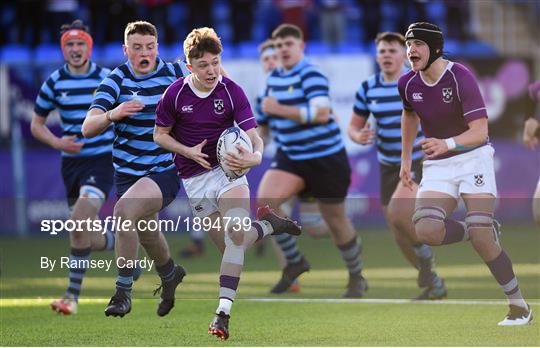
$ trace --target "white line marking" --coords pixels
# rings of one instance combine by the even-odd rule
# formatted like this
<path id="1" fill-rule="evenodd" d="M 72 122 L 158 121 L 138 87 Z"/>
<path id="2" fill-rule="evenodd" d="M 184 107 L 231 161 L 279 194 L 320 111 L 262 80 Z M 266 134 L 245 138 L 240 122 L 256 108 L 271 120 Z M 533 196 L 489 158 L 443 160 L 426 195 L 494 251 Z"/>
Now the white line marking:
<path id="1" fill-rule="evenodd" d="M 261 298 L 255 298 L 251 299 L 244 299 L 245 301 L 260 302 L 314 302 L 323 303 L 327 302 L 332 303 L 371 303 L 394 304 L 421 304 L 444 305 L 508 305 L 507 301 L 499 300 L 467 300 L 463 299 L 459 300 L 421 300 L 399 299 L 320 299 L 312 298 L 314 299 L 302 298 L 295 299 Z M 540 302 L 536 301 L 528 301 L 528 305 L 540 305 Z"/>

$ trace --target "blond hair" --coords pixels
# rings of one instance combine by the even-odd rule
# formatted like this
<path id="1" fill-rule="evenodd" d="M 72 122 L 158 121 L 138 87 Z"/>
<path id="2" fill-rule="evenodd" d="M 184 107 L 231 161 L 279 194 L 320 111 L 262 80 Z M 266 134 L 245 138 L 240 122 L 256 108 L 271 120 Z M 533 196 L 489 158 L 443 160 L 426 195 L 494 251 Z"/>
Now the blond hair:
<path id="1" fill-rule="evenodd" d="M 187 60 L 188 64 L 190 64 L 191 59 L 197 59 L 202 57 L 207 52 L 217 55 L 223 51 L 221 41 L 214 29 L 206 27 L 198 28 L 191 31 L 186 38 L 183 45 L 184 50 L 184 54 Z"/>

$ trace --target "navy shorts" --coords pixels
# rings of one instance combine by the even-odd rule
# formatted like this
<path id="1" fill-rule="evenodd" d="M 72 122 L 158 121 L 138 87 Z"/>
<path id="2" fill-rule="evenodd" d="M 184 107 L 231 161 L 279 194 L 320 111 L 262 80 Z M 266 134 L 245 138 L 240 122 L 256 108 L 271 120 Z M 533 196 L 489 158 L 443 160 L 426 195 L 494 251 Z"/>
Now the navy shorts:
<path id="1" fill-rule="evenodd" d="M 346 150 L 343 149 L 334 154 L 318 158 L 303 160 L 292 160 L 280 149 L 278 149 L 270 168 L 282 170 L 296 175 L 302 178 L 305 184 L 305 188 L 300 194 L 300 196 L 307 197 L 312 197 L 325 203 L 341 203 L 346 198 L 350 182 L 351 171 Z"/>
<path id="2" fill-rule="evenodd" d="M 392 164 L 380 163 L 380 197 L 381 205 L 386 206 L 388 205 L 397 186 L 400 181 L 399 172 L 400 174 L 400 164 Z M 422 160 L 416 160 L 412 161 L 411 170 L 411 175 L 414 182 L 418 184 L 422 181 Z"/>
<path id="3" fill-rule="evenodd" d="M 81 186 L 86 185 L 95 187 L 102 191 L 107 198 L 112 187 L 113 183 L 114 170 L 112 162 L 112 153 L 107 153 L 102 155 L 83 157 L 62 157 L 61 171 L 66 191 L 66 195 L 69 208 L 74 205 L 79 197 Z"/>
<path id="4" fill-rule="evenodd" d="M 174 169 L 156 173 L 151 173 L 145 176 L 136 176 L 116 172 L 114 178 L 117 191 L 117 198 L 121 198 L 130 187 L 141 178 L 147 177 L 154 181 L 160 188 L 163 198 L 163 202 L 162 209 L 169 205 L 176 197 L 180 188 L 180 180 L 175 169 Z"/>

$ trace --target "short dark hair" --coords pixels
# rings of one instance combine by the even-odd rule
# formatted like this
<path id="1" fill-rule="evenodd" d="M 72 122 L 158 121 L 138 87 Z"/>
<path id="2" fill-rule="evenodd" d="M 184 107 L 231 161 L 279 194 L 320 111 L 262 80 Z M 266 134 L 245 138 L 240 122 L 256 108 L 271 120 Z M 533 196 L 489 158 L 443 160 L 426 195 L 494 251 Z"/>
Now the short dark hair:
<path id="1" fill-rule="evenodd" d="M 298 26 L 291 24 L 286 23 L 278 26 L 272 33 L 272 34 L 271 38 L 274 40 L 278 38 L 283 38 L 291 36 L 301 40 L 303 41 L 303 34 L 302 30 Z"/>
<path id="2" fill-rule="evenodd" d="M 269 48 L 273 48 L 275 47 L 274 43 L 271 39 L 267 39 L 258 46 L 258 52 L 260 56 L 263 52 L 264 51 Z"/>
<path id="3" fill-rule="evenodd" d="M 405 46 L 405 38 L 402 34 L 395 32 L 380 32 L 382 33 L 378 33 L 375 39 L 376 46 L 377 45 L 382 41 L 390 43 L 393 42 L 398 42 L 400 45 Z"/>
<path id="4" fill-rule="evenodd" d="M 63 35 L 65 32 L 76 29 L 79 30 L 89 33 L 90 33 L 89 28 L 87 25 L 85 25 L 83 21 L 79 19 L 75 19 L 71 24 L 67 23 L 62 25 L 60 29 L 60 35 Z"/>
<path id="5" fill-rule="evenodd" d="M 126 43 L 128 36 L 135 34 L 148 35 L 154 36 L 158 40 L 158 35 L 156 27 L 152 24 L 148 22 L 144 21 L 138 21 L 132 22 L 127 24 L 124 34 L 124 39 Z"/>

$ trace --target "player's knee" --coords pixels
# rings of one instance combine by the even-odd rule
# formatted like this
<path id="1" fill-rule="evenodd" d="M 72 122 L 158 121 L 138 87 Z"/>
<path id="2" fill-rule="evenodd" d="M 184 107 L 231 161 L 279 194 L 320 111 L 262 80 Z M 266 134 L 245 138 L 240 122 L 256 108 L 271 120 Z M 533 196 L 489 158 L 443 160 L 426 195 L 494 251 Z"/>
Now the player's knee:
<path id="1" fill-rule="evenodd" d="M 328 226 L 322 217 L 319 211 L 305 211 L 301 210 L 299 218 L 303 229 L 307 234 L 316 239 L 324 237 L 329 235 L 329 230 Z"/>
<path id="2" fill-rule="evenodd" d="M 432 206 L 430 207 L 418 207 L 413 215 L 413 222 L 415 226 L 415 231 L 419 242 L 430 245 L 436 245 L 440 244 L 441 238 L 444 234 L 444 220 L 446 217 L 446 212 L 441 208 Z"/>
<path id="3" fill-rule="evenodd" d="M 225 233 L 224 239 L 225 243 L 225 248 L 222 261 L 228 263 L 237 264 L 242 265 L 244 261 L 244 252 L 245 250 L 241 243 L 239 244 L 232 240 L 230 233 Z"/>
<path id="4" fill-rule="evenodd" d="M 494 221 L 492 213 L 477 211 L 472 211 L 467 213 L 465 220 L 471 243 L 476 250 L 481 254 L 492 248 L 494 244 L 498 244 L 498 232 L 494 227 Z"/>
<path id="5" fill-rule="evenodd" d="M 391 200 L 388 206 L 388 223 L 398 229 L 403 229 L 411 223 L 411 216 L 412 210 L 410 204 L 403 199 L 401 200 Z"/>
<path id="6" fill-rule="evenodd" d="M 80 189 L 79 195 L 79 199 L 83 199 L 91 205 L 97 210 L 101 209 L 101 205 L 102 206 L 106 199 L 106 194 L 98 188 L 94 186 L 88 185 L 83 185 Z"/>
<path id="7" fill-rule="evenodd" d="M 251 229 L 250 216 L 249 212 L 243 208 L 233 208 L 228 210 L 225 214 L 223 218 L 223 222 L 226 228 L 226 234 L 228 234 L 231 240 L 235 245 L 239 246 L 243 244 L 244 240 L 244 234 Z"/>
<path id="8" fill-rule="evenodd" d="M 75 248 L 83 248 L 87 247 L 90 242 L 89 233 L 88 231 L 79 231 L 75 230 L 71 232 L 70 238 L 71 242 L 71 246 Z"/>
<path id="9" fill-rule="evenodd" d="M 123 199 L 121 198 L 116 204 L 114 208 L 114 216 L 118 218 L 120 218 L 125 221 L 128 220 L 136 220 L 138 217 L 133 214 L 134 209 L 130 206 L 130 201 L 127 199 Z"/>

